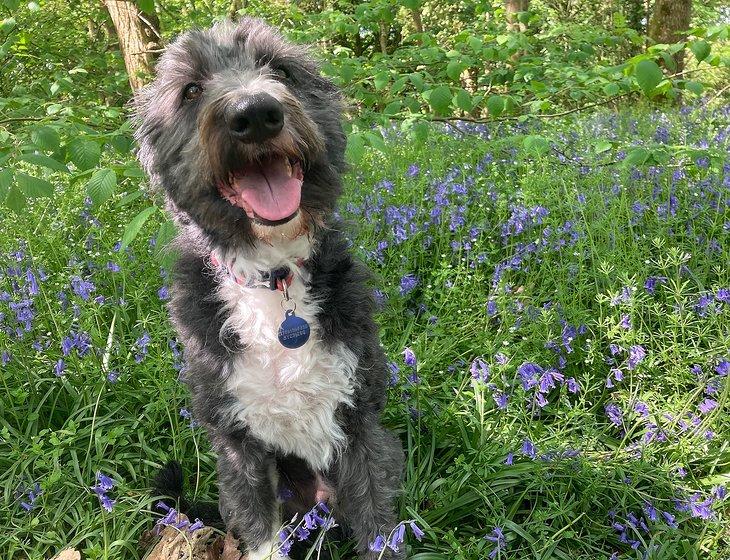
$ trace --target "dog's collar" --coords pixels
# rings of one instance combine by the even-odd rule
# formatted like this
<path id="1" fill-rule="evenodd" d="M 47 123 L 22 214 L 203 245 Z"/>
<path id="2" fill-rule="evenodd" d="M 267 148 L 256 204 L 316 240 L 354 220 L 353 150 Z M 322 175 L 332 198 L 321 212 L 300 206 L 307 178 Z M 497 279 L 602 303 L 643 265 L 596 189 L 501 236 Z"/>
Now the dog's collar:
<path id="1" fill-rule="evenodd" d="M 272 290 L 278 290 L 284 292 L 285 287 L 291 286 L 294 276 L 293 271 L 287 266 L 261 271 L 257 271 L 257 278 L 247 277 L 240 273 L 235 273 L 235 257 L 231 263 L 222 262 L 219 256 L 214 251 L 210 253 L 209 260 L 212 265 L 226 274 L 239 285 L 248 288 L 262 288 Z M 297 267 L 301 268 L 307 262 L 302 258 L 297 258 L 296 263 Z"/>

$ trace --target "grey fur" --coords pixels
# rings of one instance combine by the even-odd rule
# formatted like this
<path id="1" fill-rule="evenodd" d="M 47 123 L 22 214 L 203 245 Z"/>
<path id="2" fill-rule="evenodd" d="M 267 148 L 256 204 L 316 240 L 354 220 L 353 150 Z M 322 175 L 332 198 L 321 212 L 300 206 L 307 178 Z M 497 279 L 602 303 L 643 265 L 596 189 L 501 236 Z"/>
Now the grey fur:
<path id="1" fill-rule="evenodd" d="M 193 30 L 182 35 L 168 48 L 157 66 L 157 79 L 138 95 L 136 127 L 140 161 L 154 184 L 164 190 L 171 212 L 180 226 L 177 244 L 179 252 L 170 311 L 186 353 L 187 368 L 184 379 L 192 393 L 194 413 L 206 428 L 218 457 L 219 507 L 227 527 L 254 549 L 271 536 L 275 491 L 268 473 L 275 465 L 288 480 L 311 481 L 312 473 L 292 472 L 306 467 L 294 457 L 281 457 L 249 433 L 246 426 L 222 415 L 234 397 L 223 390 L 225 378 L 232 371 L 234 355 L 245 351 L 246 340 L 219 338 L 226 314 L 216 296 L 217 281 L 205 266 L 212 248 L 246 250 L 252 246 L 255 232 L 245 212 L 220 197 L 215 180 L 230 170 L 231 162 L 241 157 L 254 158 L 267 151 L 299 154 L 306 166 L 301 208 L 309 215 L 308 228 L 316 243 L 316 252 L 305 265 L 311 276 L 310 294 L 322 304 L 318 319 L 323 341 L 330 346 L 342 342 L 357 356 L 355 407 L 339 406 L 337 420 L 348 439 L 347 447 L 327 472 L 319 473 L 336 492 L 335 518 L 352 529 L 362 559 L 379 557 L 366 549 L 377 533 L 387 535 L 396 522 L 392 505 L 401 484 L 403 457 L 400 441 L 381 426 L 380 416 L 385 403 L 387 369 L 373 317 L 374 306 L 365 266 L 354 260 L 331 214 L 340 191 L 346 140 L 341 127 L 341 100 L 338 90 L 322 76 L 303 48 L 286 43 L 277 32 L 259 20 L 245 19 L 236 24 L 223 22 L 208 30 Z M 221 117 L 237 86 L 265 79 L 285 108 L 286 124 L 283 134 L 262 146 L 244 146 L 229 138 Z M 191 82 L 203 83 L 205 91 L 196 103 L 184 103 L 182 91 Z M 387 552 L 392 557 L 402 557 L 402 553 Z"/>

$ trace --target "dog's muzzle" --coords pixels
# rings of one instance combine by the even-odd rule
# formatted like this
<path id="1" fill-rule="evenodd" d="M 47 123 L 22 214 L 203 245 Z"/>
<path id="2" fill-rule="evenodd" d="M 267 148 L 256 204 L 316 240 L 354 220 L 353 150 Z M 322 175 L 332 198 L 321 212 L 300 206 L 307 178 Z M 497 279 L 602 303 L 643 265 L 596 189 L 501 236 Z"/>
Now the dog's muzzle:
<path id="1" fill-rule="evenodd" d="M 258 93 L 232 104 L 226 113 L 225 118 L 231 135 L 242 142 L 247 143 L 259 143 L 277 136 L 283 128 L 284 122 L 284 110 L 282 104 L 268 93 Z"/>

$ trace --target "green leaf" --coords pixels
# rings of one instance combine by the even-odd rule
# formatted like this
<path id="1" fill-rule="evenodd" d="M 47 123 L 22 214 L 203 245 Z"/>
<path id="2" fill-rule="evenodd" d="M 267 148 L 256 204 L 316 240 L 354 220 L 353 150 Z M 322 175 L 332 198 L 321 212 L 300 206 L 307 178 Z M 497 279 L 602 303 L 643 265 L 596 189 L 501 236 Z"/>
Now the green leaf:
<path id="1" fill-rule="evenodd" d="M 164 250 L 167 246 L 174 238 L 177 232 L 176 224 L 171 220 L 165 220 L 159 227 L 156 238 L 157 240 L 157 247 L 160 251 Z"/>
<path id="2" fill-rule="evenodd" d="M 417 91 L 421 92 L 424 90 L 425 86 L 423 78 L 420 73 L 409 73 L 409 78 L 412 84 L 413 84 Z"/>
<path id="3" fill-rule="evenodd" d="M 601 139 L 596 142 L 595 146 L 595 150 L 596 154 L 600 154 L 609 151 L 612 147 L 612 143 L 609 141 Z"/>
<path id="4" fill-rule="evenodd" d="M 397 100 L 390 103 L 384 108 L 383 113 L 386 115 L 391 116 L 399 112 L 402 106 L 402 101 Z"/>
<path id="5" fill-rule="evenodd" d="M 79 169 L 84 171 L 93 168 L 98 164 L 101 154 L 101 148 L 98 143 L 82 137 L 74 139 L 68 146 L 69 155 L 71 160 Z"/>
<path id="6" fill-rule="evenodd" d="M 373 79 L 374 83 L 375 89 L 379 91 L 381 90 L 389 83 L 390 77 L 389 73 L 386 71 L 381 71 L 376 74 Z"/>
<path id="7" fill-rule="evenodd" d="M 367 139 L 370 145 L 376 149 L 382 152 L 386 152 L 387 150 L 384 140 L 381 134 L 377 132 L 368 131 L 363 134 Z"/>
<path id="8" fill-rule="evenodd" d="M 646 162 L 651 156 L 651 152 L 645 148 L 641 147 L 635 147 L 629 150 L 623 162 L 623 166 L 637 166 L 642 164 Z"/>
<path id="9" fill-rule="evenodd" d="M 16 176 L 16 179 L 18 186 L 27 197 L 51 197 L 53 193 L 54 189 L 53 185 L 47 181 L 24 173 L 18 172 Z"/>
<path id="10" fill-rule="evenodd" d="M 648 60 L 642 60 L 635 66 L 635 76 L 638 84 L 645 94 L 648 96 L 663 79 L 663 74 L 660 68 L 654 61 Z"/>
<path id="11" fill-rule="evenodd" d="M 20 213 L 24 209 L 27 204 L 26 197 L 22 193 L 19 188 L 13 186 L 9 191 L 5 201 L 6 206 L 16 213 Z"/>
<path id="12" fill-rule="evenodd" d="M 430 130 L 428 123 L 422 121 L 418 121 L 413 124 L 411 131 L 411 136 L 418 142 L 424 142 L 427 138 L 429 134 Z"/>
<path id="13" fill-rule="evenodd" d="M 685 88 L 693 93 L 697 95 L 701 95 L 704 91 L 704 87 L 702 83 L 695 81 L 689 80 L 685 82 Z"/>
<path id="14" fill-rule="evenodd" d="M 452 96 L 450 88 L 446 86 L 441 86 L 423 93 L 424 96 L 434 111 L 438 114 L 446 114 L 449 110 L 451 104 Z"/>
<path id="15" fill-rule="evenodd" d="M 95 205 L 101 204 L 113 195 L 116 186 L 117 180 L 114 170 L 105 168 L 95 171 L 86 186 L 87 194 Z"/>
<path id="16" fill-rule="evenodd" d="M 550 148 L 549 143 L 547 139 L 541 136 L 537 135 L 528 135 L 523 141 L 523 146 L 526 151 L 533 154 L 538 155 L 542 155 L 548 152 Z"/>
<path id="17" fill-rule="evenodd" d="M 154 0 L 136 0 L 136 4 L 141 11 L 152 15 L 155 11 L 155 5 Z"/>
<path id="18" fill-rule="evenodd" d="M 473 107 L 473 104 L 471 96 L 467 91 L 462 88 L 460 88 L 457 92 L 454 98 L 457 107 L 466 112 L 470 112 Z"/>
<path id="19" fill-rule="evenodd" d="M 346 152 L 347 160 L 356 165 L 363 157 L 365 150 L 365 139 L 361 133 L 353 133 L 348 138 Z"/>
<path id="20" fill-rule="evenodd" d="M 138 213 L 128 224 L 123 234 L 120 250 L 125 249 L 136 237 L 150 216 L 159 209 L 155 206 L 151 206 Z"/>
<path id="21" fill-rule="evenodd" d="M 43 127 L 36 128 L 31 131 L 31 139 L 34 144 L 40 148 L 46 150 L 53 151 L 58 149 L 60 145 L 60 136 L 56 130 L 48 126 L 41 126 Z"/>
<path id="22" fill-rule="evenodd" d="M 603 88 L 603 92 L 608 96 L 612 97 L 616 95 L 620 92 L 620 88 L 618 84 L 614 83 L 607 83 Z"/>
<path id="23" fill-rule="evenodd" d="M 698 40 L 691 43 L 690 48 L 693 53 L 698 61 L 699 62 L 703 61 L 709 56 L 711 49 L 710 45 L 706 41 L 702 40 Z"/>
<path id="24" fill-rule="evenodd" d="M 498 95 L 493 95 L 488 98 L 486 102 L 486 106 L 490 115 L 496 117 L 502 114 L 504 110 L 505 106 L 505 101 L 503 97 Z"/>
<path id="25" fill-rule="evenodd" d="M 467 66 L 461 62 L 457 60 L 451 60 L 447 65 L 446 72 L 449 78 L 454 81 L 458 82 L 462 73 Z"/>
<path id="26" fill-rule="evenodd" d="M 20 0 L 3 0 L 3 4 L 8 10 L 12 12 L 18 8 L 20 4 Z"/>
<path id="27" fill-rule="evenodd" d="M 18 159 L 29 163 L 56 171 L 68 173 L 69 171 L 66 165 L 48 156 L 41 154 L 23 154 Z"/>
<path id="28" fill-rule="evenodd" d="M 141 197 L 144 194 L 141 190 L 137 190 L 122 197 L 116 204 L 116 206 L 122 207 L 132 203 L 134 201 Z"/>
<path id="29" fill-rule="evenodd" d="M 7 194 L 12 186 L 14 177 L 12 169 L 2 169 L 0 172 L 0 199 L 3 199 Z"/>

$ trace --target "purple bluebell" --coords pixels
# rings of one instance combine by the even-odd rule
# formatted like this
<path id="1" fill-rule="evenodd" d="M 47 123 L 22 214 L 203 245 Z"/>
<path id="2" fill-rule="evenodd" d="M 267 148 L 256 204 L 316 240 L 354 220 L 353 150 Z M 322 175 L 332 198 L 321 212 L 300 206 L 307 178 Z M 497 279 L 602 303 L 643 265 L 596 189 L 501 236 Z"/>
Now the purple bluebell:
<path id="1" fill-rule="evenodd" d="M 524 439 L 521 450 L 522 454 L 526 456 L 534 459 L 536 456 L 536 449 L 534 443 L 528 439 Z"/>
<path id="2" fill-rule="evenodd" d="M 412 291 L 418 286 L 419 282 L 418 278 L 413 274 L 406 274 L 401 278 L 400 283 L 400 295 L 406 295 Z"/>
<path id="3" fill-rule="evenodd" d="M 382 552 L 385 547 L 385 538 L 381 535 L 377 535 L 373 542 L 369 543 L 368 549 L 375 552 Z"/>
<path id="4" fill-rule="evenodd" d="M 64 373 L 65 369 L 65 363 L 63 359 L 58 359 L 54 367 L 54 373 L 57 377 L 61 377 Z"/>
<path id="5" fill-rule="evenodd" d="M 472 361 L 470 368 L 471 377 L 475 380 L 477 380 L 485 383 L 488 382 L 490 374 L 490 370 L 487 364 L 480 358 L 477 358 Z"/>
<path id="6" fill-rule="evenodd" d="M 566 383 L 568 391 L 571 393 L 575 394 L 579 392 L 580 388 L 580 387 L 577 381 L 572 377 L 566 379 Z"/>
<path id="7" fill-rule="evenodd" d="M 418 541 L 421 541 L 425 535 L 425 534 L 415 522 L 416 521 L 411 521 L 410 520 L 409 525 L 414 536 Z"/>
<path id="8" fill-rule="evenodd" d="M 727 376 L 730 372 L 730 362 L 726 359 L 721 359 L 715 369 L 716 373 L 721 376 Z"/>
<path id="9" fill-rule="evenodd" d="M 707 414 L 718 406 L 718 402 L 713 399 L 705 398 L 698 406 L 699 411 L 703 414 Z"/>
<path id="10" fill-rule="evenodd" d="M 160 300 L 164 301 L 168 300 L 170 296 L 168 287 L 163 285 L 158 291 L 157 293 Z"/>
<path id="11" fill-rule="evenodd" d="M 634 411 L 638 414 L 643 417 L 648 417 L 649 415 L 649 409 L 646 403 L 639 401 L 638 400 L 634 407 Z"/>
<path id="12" fill-rule="evenodd" d="M 667 280 L 665 277 L 656 277 L 652 276 L 647 278 L 644 285 L 645 290 L 650 294 L 653 295 L 655 294 L 657 285 L 665 284 Z"/>
<path id="13" fill-rule="evenodd" d="M 402 352 L 405 364 L 411 367 L 416 367 L 417 361 L 415 354 L 410 347 L 406 347 Z"/>
<path id="14" fill-rule="evenodd" d="M 83 279 L 79 276 L 75 276 L 71 278 L 71 283 L 72 291 L 77 295 L 81 297 L 85 301 L 90 299 L 91 295 L 95 290 L 95 287 L 93 283 Z"/>
<path id="15" fill-rule="evenodd" d="M 500 527 L 495 526 L 490 534 L 486 535 L 484 539 L 492 542 L 495 546 L 489 554 L 489 558 L 492 559 L 496 558 L 499 553 L 503 551 L 506 546 L 506 539 Z"/>
<path id="16" fill-rule="evenodd" d="M 508 402 L 509 398 L 507 394 L 502 392 L 499 392 L 495 394 L 494 393 L 493 398 L 498 408 L 502 410 L 506 410 L 508 406 Z"/>
<path id="17" fill-rule="evenodd" d="M 605 412 L 611 423 L 615 425 L 620 427 L 623 422 L 623 414 L 620 408 L 616 404 L 610 403 L 605 406 Z"/>
<path id="18" fill-rule="evenodd" d="M 634 370 L 644 359 L 646 355 L 646 352 L 642 346 L 638 345 L 630 346 L 629 353 L 629 357 L 627 365 L 630 370 Z"/>

